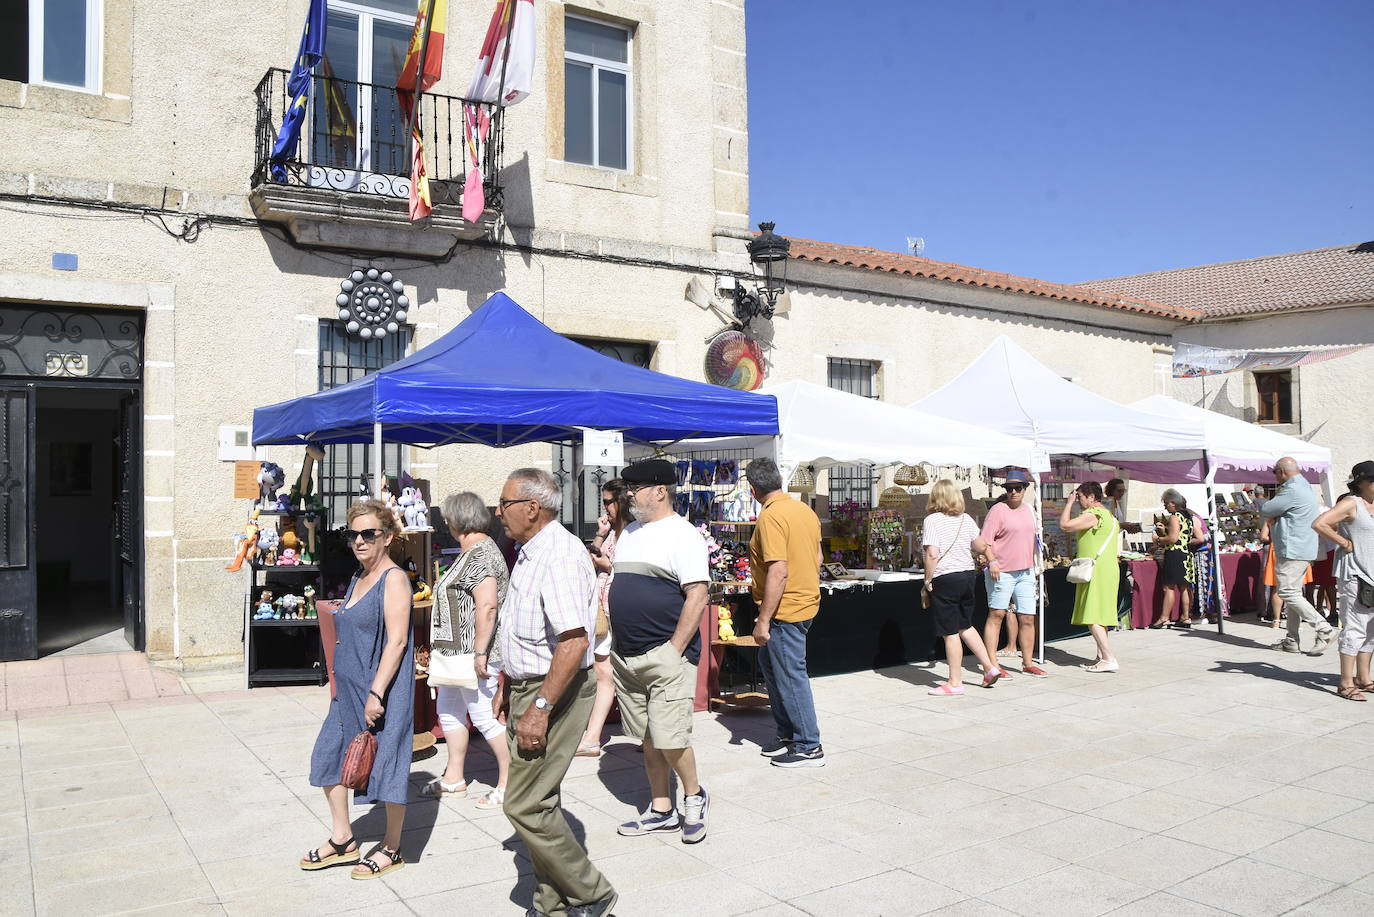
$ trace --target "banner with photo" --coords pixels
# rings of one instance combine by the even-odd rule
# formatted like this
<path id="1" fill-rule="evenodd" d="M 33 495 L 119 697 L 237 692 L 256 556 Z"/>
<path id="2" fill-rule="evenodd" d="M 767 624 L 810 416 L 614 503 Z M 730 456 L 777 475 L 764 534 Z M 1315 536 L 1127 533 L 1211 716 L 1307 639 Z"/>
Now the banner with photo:
<path id="1" fill-rule="evenodd" d="M 1348 355 L 1364 349 L 1371 345 L 1317 347 L 1304 349 L 1260 350 L 1237 350 L 1185 343 L 1175 345 L 1171 374 L 1175 378 L 1188 378 L 1241 371 L 1274 371 L 1325 361 Z"/>

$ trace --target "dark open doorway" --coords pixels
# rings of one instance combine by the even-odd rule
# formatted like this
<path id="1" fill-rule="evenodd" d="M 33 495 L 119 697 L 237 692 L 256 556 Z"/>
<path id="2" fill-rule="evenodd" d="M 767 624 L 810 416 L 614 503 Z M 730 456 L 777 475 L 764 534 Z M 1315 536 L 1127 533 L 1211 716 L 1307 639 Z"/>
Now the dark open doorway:
<path id="1" fill-rule="evenodd" d="M 39 656 L 62 652 L 120 652 L 137 648 L 137 625 L 127 628 L 126 607 L 128 584 L 121 552 L 123 539 L 134 533 L 123 517 L 135 508 L 130 504 L 142 495 L 129 492 L 130 472 L 125 441 L 134 431 L 128 430 L 130 406 L 137 397 L 127 390 L 90 386 L 73 387 L 40 387 L 36 390 L 34 476 L 34 520 L 37 578 L 37 639 Z"/>

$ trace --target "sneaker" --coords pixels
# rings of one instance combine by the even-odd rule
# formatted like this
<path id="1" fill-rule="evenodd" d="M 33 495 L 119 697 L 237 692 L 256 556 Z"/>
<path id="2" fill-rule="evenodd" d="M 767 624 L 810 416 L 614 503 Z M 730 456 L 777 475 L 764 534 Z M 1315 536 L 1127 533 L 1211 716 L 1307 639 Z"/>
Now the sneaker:
<path id="1" fill-rule="evenodd" d="M 771 743 L 762 747 L 760 754 L 765 757 L 772 758 L 786 753 L 791 750 L 792 744 L 790 740 L 784 740 L 779 738 L 773 740 Z"/>
<path id="2" fill-rule="evenodd" d="M 605 898 L 592 904 L 568 907 L 565 912 L 568 917 L 613 917 L 612 910 L 618 902 L 618 893 L 613 891 Z"/>
<path id="3" fill-rule="evenodd" d="M 1032 663 L 1030 664 L 1023 664 L 1021 671 L 1023 674 L 1038 678 L 1044 678 L 1048 677 L 1047 671 Z"/>
<path id="4" fill-rule="evenodd" d="M 818 745 L 813 751 L 801 751 L 794 748 L 786 754 L 773 758 L 771 764 L 775 766 L 788 768 L 811 767 L 818 767 L 825 766 L 826 762 L 822 747 Z"/>
<path id="5" fill-rule="evenodd" d="M 625 836 L 639 836 L 655 833 L 666 833 L 680 830 L 681 824 L 676 809 L 666 813 L 656 812 L 651 807 L 643 812 L 634 820 L 620 825 L 617 830 L 618 834 Z"/>
<path id="6" fill-rule="evenodd" d="M 709 806 L 709 793 L 701 786 L 698 794 L 683 797 L 681 822 L 682 828 L 682 842 L 686 844 L 694 844 L 703 840 L 707 832 L 706 819 Z"/>
<path id="7" fill-rule="evenodd" d="M 1278 651 L 1295 654 L 1300 653 L 1300 647 L 1298 641 L 1289 636 L 1282 639 L 1279 643 L 1273 644 L 1271 648 Z"/>
<path id="8" fill-rule="evenodd" d="M 1321 656 L 1334 639 L 1337 633 L 1335 628 L 1330 628 L 1317 634 L 1312 650 L 1308 654 L 1312 656 Z"/>

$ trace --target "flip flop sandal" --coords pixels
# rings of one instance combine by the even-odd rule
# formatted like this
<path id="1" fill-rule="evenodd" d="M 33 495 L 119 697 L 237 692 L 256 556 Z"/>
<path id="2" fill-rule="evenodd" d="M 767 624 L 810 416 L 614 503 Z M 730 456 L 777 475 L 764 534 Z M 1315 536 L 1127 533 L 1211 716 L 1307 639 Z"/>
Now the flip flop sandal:
<path id="1" fill-rule="evenodd" d="M 366 858 L 360 861 L 359 866 L 368 868 L 369 872 L 365 873 L 358 872 L 356 867 L 351 873 L 351 878 L 358 880 L 367 880 L 377 878 L 390 872 L 404 868 L 405 862 L 399 851 L 391 851 L 379 845 Z M 371 858 L 378 852 L 391 861 L 389 865 L 380 866 Z"/>
<path id="2" fill-rule="evenodd" d="M 469 792 L 466 782 L 450 785 L 437 778 L 421 788 L 420 795 L 426 798 L 438 798 L 449 796 L 456 798 L 465 798 Z"/>
<path id="3" fill-rule="evenodd" d="M 1342 687 L 1338 689 L 1338 696 L 1344 699 L 1360 702 L 1366 702 L 1367 698 L 1362 693 L 1358 686 L 1353 685 L 1346 687 Z"/>
<path id="4" fill-rule="evenodd" d="M 1356 681 L 1355 686 L 1359 691 L 1374 691 L 1374 682 L 1360 683 Z"/>
<path id="5" fill-rule="evenodd" d="M 354 837 L 350 838 L 342 844 L 334 843 L 331 838 L 328 843 L 336 852 L 321 859 L 319 849 L 311 850 L 308 855 L 300 860 L 299 865 L 302 870 L 312 871 L 330 868 L 335 866 L 359 863 L 360 857 L 360 851 L 356 848 L 350 851 L 348 847 L 354 844 Z"/>

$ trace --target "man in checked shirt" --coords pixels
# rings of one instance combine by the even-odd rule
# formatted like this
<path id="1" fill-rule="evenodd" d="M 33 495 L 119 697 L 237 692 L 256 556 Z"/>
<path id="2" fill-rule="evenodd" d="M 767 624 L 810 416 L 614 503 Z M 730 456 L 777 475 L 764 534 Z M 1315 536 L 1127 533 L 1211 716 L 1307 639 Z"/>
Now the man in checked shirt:
<path id="1" fill-rule="evenodd" d="M 509 691 L 495 702 L 508 717 L 507 733 L 512 757 L 503 811 L 527 847 L 536 878 L 533 905 L 525 916 L 607 917 L 618 899 L 616 893 L 576 839 L 561 809 L 560 787 L 586 727 L 595 695 L 595 678 L 589 673 L 593 660 L 589 636 L 595 628 L 597 576 L 583 543 L 557 521 L 563 498 L 557 481 L 546 471 L 526 467 L 513 472 L 504 485 L 497 511 L 508 535 L 520 545 L 500 617 L 501 657 Z"/>

